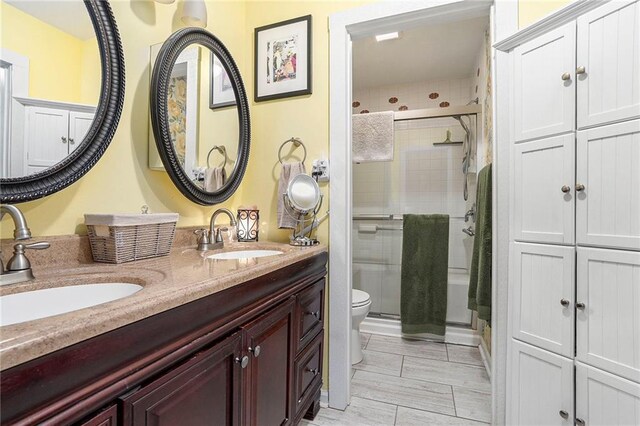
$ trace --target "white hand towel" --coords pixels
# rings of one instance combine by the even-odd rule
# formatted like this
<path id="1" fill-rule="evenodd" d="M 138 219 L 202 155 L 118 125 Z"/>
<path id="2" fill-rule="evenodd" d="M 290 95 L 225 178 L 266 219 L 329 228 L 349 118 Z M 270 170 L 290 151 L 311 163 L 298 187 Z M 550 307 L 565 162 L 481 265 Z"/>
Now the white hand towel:
<path id="1" fill-rule="evenodd" d="M 352 120 L 352 142 L 353 162 L 393 161 L 394 155 L 394 111 L 382 112 L 353 115 Z"/>
<path id="2" fill-rule="evenodd" d="M 277 213 L 278 225 L 279 229 L 295 229 L 297 222 L 296 217 L 296 213 L 285 207 L 283 196 L 287 191 L 289 183 L 294 177 L 300 174 L 306 173 L 305 167 L 302 162 L 293 162 L 289 163 L 283 163 L 279 180 L 278 187 Z"/>
<path id="3" fill-rule="evenodd" d="M 207 192 L 213 192 L 219 190 L 224 184 L 226 180 L 226 172 L 224 168 L 220 167 L 214 167 L 212 168 L 208 168 L 205 170 L 204 185 L 204 190 Z"/>

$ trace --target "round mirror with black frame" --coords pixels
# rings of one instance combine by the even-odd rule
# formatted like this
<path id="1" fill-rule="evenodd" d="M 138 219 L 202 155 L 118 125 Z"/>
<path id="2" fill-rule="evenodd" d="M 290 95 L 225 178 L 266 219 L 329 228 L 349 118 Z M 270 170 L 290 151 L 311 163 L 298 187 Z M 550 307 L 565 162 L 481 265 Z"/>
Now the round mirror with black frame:
<path id="1" fill-rule="evenodd" d="M 78 0 L 62 2 L 22 2 L 6 0 L 7 5 L 16 9 L 15 16 L 27 16 L 32 25 L 52 25 L 64 33 L 63 40 L 72 39 L 77 43 L 92 47 L 90 59 L 95 61 L 97 68 L 101 69 L 101 76 L 90 76 L 78 74 L 79 84 L 86 86 L 95 82 L 95 86 L 81 88 L 87 93 L 83 99 L 94 99 L 90 104 L 81 104 L 77 101 L 39 94 L 48 90 L 40 90 L 38 95 L 32 95 L 36 87 L 43 89 L 43 82 L 49 85 L 61 85 L 51 72 L 33 72 L 38 64 L 42 64 L 42 58 L 30 57 L 28 52 L 13 52 L 8 39 L 3 40 L 1 62 L 11 84 L 3 87 L 2 113 L 4 123 L 9 123 L 2 136 L 0 162 L 0 202 L 5 203 L 18 203 L 38 199 L 62 190 L 82 177 L 98 162 L 110 143 L 116 130 L 123 106 L 125 89 L 124 57 L 120 37 L 109 2 L 102 0 Z M 29 114 L 37 110 L 60 113 L 61 120 L 67 119 L 68 134 L 59 134 L 48 129 L 56 127 L 67 129 L 58 121 L 52 127 L 40 126 L 41 138 L 30 138 Z M 67 24 L 50 21 L 51 15 L 47 10 L 59 7 L 68 11 L 55 14 L 69 16 Z M 51 155 L 43 161 L 35 162 L 33 153 L 39 150 Z M 15 37 L 23 39 L 32 36 L 17 29 Z M 34 74 L 38 74 L 46 80 L 36 82 L 32 81 Z M 66 48 L 49 41 L 53 50 Z M 19 94 L 15 89 L 15 81 L 22 81 Z M 75 138 L 72 132 L 73 122 L 71 117 L 76 118 Z M 83 24 L 85 7 L 89 19 Z M 23 73 L 24 77 L 11 75 L 15 72 Z M 75 77 L 64 75 L 69 81 Z M 96 37 L 92 43 L 88 39 Z M 45 67 L 55 65 L 46 63 Z M 42 144 L 51 144 L 48 148 Z M 72 64 L 78 67 L 83 64 Z"/>
<path id="2" fill-rule="evenodd" d="M 246 92 L 238 67 L 228 50 L 218 38 L 201 28 L 189 27 L 175 32 L 163 43 L 153 66 L 150 95 L 151 123 L 157 149 L 165 169 L 180 192 L 193 202 L 203 205 L 218 204 L 228 199 L 237 189 L 244 175 L 248 161 L 250 146 L 250 119 Z"/>

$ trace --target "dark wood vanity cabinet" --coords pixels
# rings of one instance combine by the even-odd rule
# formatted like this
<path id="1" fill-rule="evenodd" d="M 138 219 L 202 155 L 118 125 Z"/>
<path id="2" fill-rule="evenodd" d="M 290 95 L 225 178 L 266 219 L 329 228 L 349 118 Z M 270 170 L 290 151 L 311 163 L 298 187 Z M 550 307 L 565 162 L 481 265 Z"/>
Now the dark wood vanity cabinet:
<path id="1" fill-rule="evenodd" d="M 204 425 L 295 425 L 304 417 L 311 418 L 318 412 L 322 378 L 323 322 L 326 253 L 322 253 L 256 279 L 80 343 L 1 372 L 2 424 L 32 424 L 104 426 L 155 425 L 199 426 Z M 121 353 L 128 348 L 138 356 Z M 118 364 L 119 368 L 109 370 L 110 364 Z"/>

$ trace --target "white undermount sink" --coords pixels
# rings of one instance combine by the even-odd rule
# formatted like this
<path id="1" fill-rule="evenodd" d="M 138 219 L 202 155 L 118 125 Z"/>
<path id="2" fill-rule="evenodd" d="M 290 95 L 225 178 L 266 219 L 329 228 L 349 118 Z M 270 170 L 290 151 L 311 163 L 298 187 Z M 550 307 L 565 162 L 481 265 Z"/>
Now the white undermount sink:
<path id="1" fill-rule="evenodd" d="M 74 311 L 127 297 L 139 291 L 144 287 L 137 284 L 125 283 L 99 283 L 67 286 L 50 288 L 23 292 L 0 297 L 0 325 L 3 326 L 20 323 Z"/>
<path id="2" fill-rule="evenodd" d="M 224 260 L 232 260 L 254 258 L 271 256 L 278 255 L 282 254 L 282 251 L 276 250 L 244 250 L 240 251 L 236 251 L 224 252 L 211 255 L 206 257 L 213 259 Z"/>

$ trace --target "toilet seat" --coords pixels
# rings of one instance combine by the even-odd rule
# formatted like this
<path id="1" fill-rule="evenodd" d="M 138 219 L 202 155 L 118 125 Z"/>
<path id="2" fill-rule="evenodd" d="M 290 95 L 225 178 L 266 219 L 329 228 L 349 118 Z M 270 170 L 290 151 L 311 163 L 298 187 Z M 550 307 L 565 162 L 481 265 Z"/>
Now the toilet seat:
<path id="1" fill-rule="evenodd" d="M 363 291 L 355 289 L 353 289 L 352 292 L 352 308 L 355 308 L 364 306 L 370 303 L 370 298 L 369 294 Z"/>

